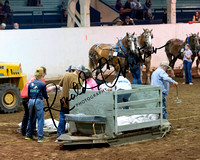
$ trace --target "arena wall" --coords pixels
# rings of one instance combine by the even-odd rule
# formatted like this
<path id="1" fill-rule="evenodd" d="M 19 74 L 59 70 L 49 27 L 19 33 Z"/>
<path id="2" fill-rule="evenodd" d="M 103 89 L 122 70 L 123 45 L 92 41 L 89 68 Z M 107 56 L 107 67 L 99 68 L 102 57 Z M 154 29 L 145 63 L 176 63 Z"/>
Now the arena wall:
<path id="1" fill-rule="evenodd" d="M 125 37 L 126 32 L 134 32 L 139 36 L 143 32 L 143 28 L 146 29 L 153 29 L 152 34 L 153 32 L 154 38 L 152 41 L 154 47 L 158 48 L 164 45 L 169 39 L 174 38 L 178 38 L 183 40 L 186 38 L 186 34 L 195 33 L 199 32 L 200 24 L 162 24 L 158 25 L 116 26 L 95 27 L 85 28 L 70 28 L 48 29 L 16 30 L 8 30 L 0 31 L 0 40 L 1 44 L 0 61 L 3 62 L 19 62 L 22 64 L 23 72 L 27 74 L 29 78 L 34 72 L 36 67 L 43 65 L 43 66 L 47 67 L 48 77 L 55 77 L 63 75 L 65 73 L 65 69 L 70 65 L 75 65 L 82 64 L 88 67 L 88 52 L 90 48 L 93 44 L 100 43 L 104 43 L 115 44 L 119 38 Z M 164 49 L 165 48 L 158 50 L 157 54 L 152 54 L 152 67 L 157 67 L 162 60 L 167 60 Z M 177 61 L 176 66 L 181 66 L 181 61 Z"/>

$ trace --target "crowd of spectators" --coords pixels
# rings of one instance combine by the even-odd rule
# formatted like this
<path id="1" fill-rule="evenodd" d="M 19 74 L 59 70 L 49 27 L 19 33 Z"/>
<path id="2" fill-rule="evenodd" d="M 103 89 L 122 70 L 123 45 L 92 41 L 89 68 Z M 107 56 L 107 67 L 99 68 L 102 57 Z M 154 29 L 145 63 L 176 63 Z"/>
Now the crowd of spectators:
<path id="1" fill-rule="evenodd" d="M 13 9 L 12 11 L 9 5 L 9 1 L 7 0 L 4 2 L 4 6 L 2 0 L 0 0 L 0 23 L 10 24 L 11 22 L 12 15 Z"/>
<path id="2" fill-rule="evenodd" d="M 147 1 L 143 4 L 139 1 L 141 0 L 132 1 L 134 0 L 127 0 L 125 4 L 123 5 L 121 2 L 121 0 L 117 0 L 115 7 L 115 9 L 119 11 L 120 13 L 120 19 L 124 22 L 127 16 L 134 20 L 140 19 L 144 20 L 149 19 L 154 19 L 154 15 L 153 17 L 152 12 L 151 6 L 152 6 L 151 0 L 145 0 Z"/>

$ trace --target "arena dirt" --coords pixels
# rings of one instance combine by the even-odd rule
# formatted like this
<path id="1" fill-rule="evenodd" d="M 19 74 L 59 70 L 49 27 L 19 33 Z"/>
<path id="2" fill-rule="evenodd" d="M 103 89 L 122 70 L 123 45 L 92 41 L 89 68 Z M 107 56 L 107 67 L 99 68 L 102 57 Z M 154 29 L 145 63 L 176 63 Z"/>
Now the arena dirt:
<path id="1" fill-rule="evenodd" d="M 57 136 L 53 135 L 49 138 L 50 141 L 46 143 L 38 144 L 36 140 L 37 139 L 28 141 L 24 139 L 25 137 L 17 133 L 18 123 L 20 123 L 24 112 L 22 108 L 18 113 L 8 114 L 0 114 L 0 159 L 5 160 L 14 160 L 18 159 L 35 160 L 33 159 L 42 160 L 70 160 L 74 159 L 89 160 L 98 160 L 102 159 L 107 160 L 114 159 L 124 159 L 131 160 L 135 159 L 139 160 L 143 159 L 154 160 L 166 159 L 173 160 L 184 160 L 193 159 L 195 160 L 200 159 L 200 96 L 200 78 L 193 79 L 194 85 L 186 85 L 182 84 L 183 80 L 181 77 L 174 78 L 179 82 L 179 98 L 183 102 L 179 104 L 175 104 L 176 96 L 176 90 L 171 84 L 169 95 L 167 98 L 168 121 L 172 123 L 173 128 L 170 133 L 166 135 L 166 137 L 159 139 L 139 142 L 125 145 L 108 147 L 82 148 L 71 150 L 67 150 L 55 142 Z M 59 120 L 59 112 L 53 112 L 54 118 Z M 59 104 L 57 100 L 53 108 L 59 108 Z M 50 118 L 49 113 L 45 113 L 45 119 Z"/>

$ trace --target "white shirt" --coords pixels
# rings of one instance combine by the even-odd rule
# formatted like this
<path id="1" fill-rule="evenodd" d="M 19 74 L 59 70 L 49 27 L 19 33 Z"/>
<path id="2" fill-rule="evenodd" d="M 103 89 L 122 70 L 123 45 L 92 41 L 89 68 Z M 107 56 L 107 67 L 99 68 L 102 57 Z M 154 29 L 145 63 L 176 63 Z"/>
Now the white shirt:
<path id="1" fill-rule="evenodd" d="M 117 78 L 113 81 L 112 85 L 114 85 L 115 84 L 115 86 L 113 86 L 112 90 L 114 91 L 117 90 L 122 89 L 123 90 L 127 90 L 132 89 L 131 84 L 129 80 L 123 76 L 119 76 L 118 81 Z M 116 84 L 114 83 L 116 82 Z M 116 81 L 117 80 L 117 83 Z"/>

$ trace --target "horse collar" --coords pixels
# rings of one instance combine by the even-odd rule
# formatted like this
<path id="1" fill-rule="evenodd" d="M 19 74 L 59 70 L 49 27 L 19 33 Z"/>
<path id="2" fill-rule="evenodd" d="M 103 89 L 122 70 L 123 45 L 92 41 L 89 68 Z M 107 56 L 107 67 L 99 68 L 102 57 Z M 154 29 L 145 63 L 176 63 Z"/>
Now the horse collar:
<path id="1" fill-rule="evenodd" d="M 127 52 L 122 43 L 122 40 L 120 40 L 120 44 L 122 48 L 125 52 Z"/>

